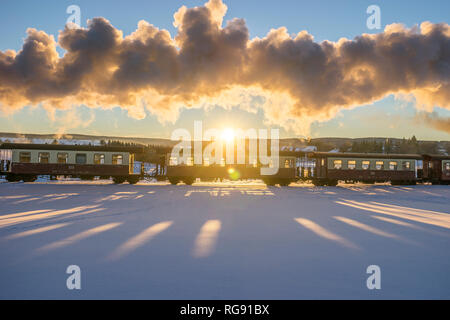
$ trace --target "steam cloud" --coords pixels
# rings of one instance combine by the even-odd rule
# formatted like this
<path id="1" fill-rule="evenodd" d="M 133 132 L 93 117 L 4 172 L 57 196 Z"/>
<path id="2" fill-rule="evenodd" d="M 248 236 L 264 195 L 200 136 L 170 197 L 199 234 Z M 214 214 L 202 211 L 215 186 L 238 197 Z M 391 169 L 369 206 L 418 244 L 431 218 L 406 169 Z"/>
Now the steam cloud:
<path id="1" fill-rule="evenodd" d="M 268 122 L 279 124 L 299 132 L 312 121 L 329 119 L 342 109 L 372 102 L 392 93 L 413 95 L 419 105 L 430 111 L 436 105 L 450 110 L 450 27 L 447 23 L 435 24 L 424 22 L 419 27 L 407 28 L 399 24 L 388 25 L 382 33 L 361 35 L 352 40 L 341 39 L 337 42 L 324 41 L 318 44 L 305 30 L 292 37 L 285 28 L 272 29 L 264 38 L 251 39 L 244 20 L 236 18 L 223 24 L 223 19 L 228 7 L 219 0 L 211 0 L 203 6 L 192 8 L 181 7 L 174 15 L 174 26 L 179 30 L 175 37 L 145 21 L 140 21 L 136 31 L 126 37 L 103 17 L 89 20 L 87 29 L 67 26 L 59 34 L 57 44 L 52 35 L 30 28 L 21 50 L 0 52 L 0 108 L 7 112 L 29 105 L 41 104 L 48 109 L 84 104 L 90 107 L 105 107 L 120 106 L 128 110 L 129 115 L 139 118 L 145 117 L 145 109 L 157 115 L 161 121 L 176 119 L 181 107 L 201 107 L 213 102 L 225 106 L 239 105 L 250 110 L 256 108 L 251 97 L 262 96 L 266 99 L 257 106 L 263 108 Z M 58 43 L 66 52 L 61 58 L 56 50 Z"/>
<path id="2" fill-rule="evenodd" d="M 445 132 L 450 134 L 450 117 L 440 117 L 437 113 L 433 112 L 434 113 L 420 113 L 416 116 L 415 120 L 419 123 L 423 123 L 429 127 L 433 128 L 437 130 Z"/>

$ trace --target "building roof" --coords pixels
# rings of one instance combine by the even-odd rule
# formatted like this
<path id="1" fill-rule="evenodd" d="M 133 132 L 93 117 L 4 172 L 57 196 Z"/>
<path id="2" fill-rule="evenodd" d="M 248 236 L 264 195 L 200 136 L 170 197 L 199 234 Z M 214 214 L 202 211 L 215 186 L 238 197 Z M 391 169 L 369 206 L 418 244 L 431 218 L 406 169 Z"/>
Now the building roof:
<path id="1" fill-rule="evenodd" d="M 103 146 L 81 145 L 70 145 L 48 144 L 41 144 L 19 143 L 4 143 L 0 145 L 0 149 L 13 149 L 36 150 L 50 150 L 73 151 L 91 151 L 118 152 L 141 153 L 145 150 L 141 147 L 133 147 L 111 146 Z"/>

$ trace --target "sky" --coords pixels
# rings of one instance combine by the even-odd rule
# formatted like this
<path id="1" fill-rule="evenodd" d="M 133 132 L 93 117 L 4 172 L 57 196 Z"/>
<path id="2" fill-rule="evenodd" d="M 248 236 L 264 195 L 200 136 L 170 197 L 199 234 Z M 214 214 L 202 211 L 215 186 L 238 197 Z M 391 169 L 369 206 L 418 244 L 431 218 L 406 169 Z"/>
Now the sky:
<path id="1" fill-rule="evenodd" d="M 450 22 L 450 0 L 418 1 L 366 1 L 362 0 L 346 1 L 323 0 L 319 1 L 282 0 L 276 1 L 224 0 L 228 8 L 223 23 L 236 17 L 244 19 L 251 39 L 256 37 L 264 38 L 272 28 L 285 27 L 291 35 L 305 30 L 314 37 L 314 41 L 319 42 L 326 40 L 335 42 L 343 37 L 350 39 L 362 34 L 382 32 L 385 26 L 394 23 L 402 23 L 409 28 L 426 21 L 434 23 Z M 81 105 L 51 112 L 41 106 L 25 106 L 11 111 L 0 109 L 0 132 L 41 133 L 73 133 L 124 136 L 169 138 L 172 131 L 178 127 L 192 129 L 194 120 L 202 120 L 205 127 L 264 128 L 267 124 L 264 109 L 246 110 L 237 106 L 223 108 L 218 101 L 207 108 L 182 108 L 176 118 L 164 122 L 150 110 L 144 110 L 144 115 L 137 119 L 129 114 L 128 110 L 117 106 L 93 108 Z M 168 30 L 173 37 L 178 33 L 173 24 L 175 12 L 184 5 L 189 8 L 203 5 L 205 1 L 159 1 L 147 0 L 107 1 L 103 0 L 87 1 L 44 1 L 27 1 L 18 0 L 1 3 L 0 24 L 2 32 L 0 39 L 0 50 L 21 50 L 28 28 L 35 28 L 57 37 L 59 31 L 63 29 L 69 15 L 65 12 L 69 5 L 78 5 L 81 10 L 81 27 L 87 27 L 86 20 L 96 17 L 104 17 L 126 36 L 136 30 L 138 21 L 144 20 L 159 28 Z M 409 137 L 413 135 L 424 140 L 450 140 L 450 133 L 424 125 L 416 120 L 417 107 L 414 99 L 396 96 L 390 94 L 374 102 L 354 106 L 339 111 L 329 119 L 313 119 L 308 131 L 299 132 L 287 127 L 280 126 L 281 137 L 365 137 L 374 136 Z M 369 16 L 366 12 L 367 6 L 377 4 L 381 10 L 381 30 L 369 30 L 365 22 Z M 450 110 L 435 105 L 433 114 L 445 118 L 450 117 Z M 58 48 L 61 57 L 65 50 Z"/>

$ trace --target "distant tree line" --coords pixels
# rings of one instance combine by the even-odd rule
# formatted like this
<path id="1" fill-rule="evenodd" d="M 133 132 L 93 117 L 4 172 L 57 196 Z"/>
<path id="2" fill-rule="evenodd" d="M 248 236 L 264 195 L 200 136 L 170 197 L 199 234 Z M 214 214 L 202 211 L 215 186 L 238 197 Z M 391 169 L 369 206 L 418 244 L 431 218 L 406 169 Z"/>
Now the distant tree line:
<path id="1" fill-rule="evenodd" d="M 360 141 L 362 142 L 355 141 L 352 143 L 351 150 L 352 152 L 361 153 L 382 153 L 383 151 L 383 143 L 378 143 L 376 140 L 372 141 L 368 140 L 370 141 Z"/>
<path id="2" fill-rule="evenodd" d="M 444 152 L 450 153 L 450 142 L 426 141 L 418 141 L 414 134 L 411 138 L 395 139 L 388 138 L 384 140 L 376 139 L 360 139 L 351 141 L 335 142 L 319 140 L 308 140 L 307 143 L 312 146 L 316 146 L 318 151 L 322 151 L 326 152 L 337 149 L 341 152 L 368 153 L 388 153 L 411 154 L 436 154 Z"/>
<path id="3" fill-rule="evenodd" d="M 399 141 L 396 141 L 392 139 L 387 138 L 384 142 L 370 141 L 354 141 L 351 148 L 351 152 L 376 153 L 388 153 L 411 154 L 425 154 L 423 153 L 435 154 L 439 152 L 438 147 L 438 142 L 434 141 L 421 141 L 420 143 L 414 135 L 409 139 L 404 138 Z"/>
<path id="4" fill-rule="evenodd" d="M 308 145 L 317 147 L 317 151 L 323 152 L 327 152 L 336 148 L 336 147 L 333 143 L 324 141 L 317 140 L 313 141 L 309 140 L 307 142 Z"/>
<path id="5" fill-rule="evenodd" d="M 101 145 L 115 147 L 121 147 L 142 148 L 144 152 L 135 154 L 135 160 L 144 162 L 157 163 L 164 164 L 165 160 L 165 155 L 171 152 L 171 147 L 167 146 L 156 145 L 148 144 L 147 145 L 131 142 L 125 142 L 117 140 L 110 140 L 106 141 L 101 139 L 100 143 Z"/>

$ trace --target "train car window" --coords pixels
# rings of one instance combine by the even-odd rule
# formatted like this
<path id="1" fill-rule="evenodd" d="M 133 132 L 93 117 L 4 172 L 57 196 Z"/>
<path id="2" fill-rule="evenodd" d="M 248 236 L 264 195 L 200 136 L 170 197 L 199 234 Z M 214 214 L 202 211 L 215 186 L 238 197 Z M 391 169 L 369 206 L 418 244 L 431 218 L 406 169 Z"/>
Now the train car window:
<path id="1" fill-rule="evenodd" d="M 308 168 L 304 168 L 303 175 L 304 177 L 308 177 L 309 175 L 309 173 Z"/>
<path id="2" fill-rule="evenodd" d="M 290 167 L 290 162 L 287 158 L 285 161 L 285 168 L 290 168 L 291 166 Z"/>
<path id="3" fill-rule="evenodd" d="M 57 162 L 61 164 L 65 164 L 67 163 L 68 155 L 67 153 L 58 153 L 57 156 Z"/>
<path id="4" fill-rule="evenodd" d="M 177 157 L 170 157 L 169 162 L 169 166 L 176 166 L 178 161 L 176 160 L 178 160 Z"/>
<path id="5" fill-rule="evenodd" d="M 419 170 L 423 170 L 423 160 L 415 160 L 416 166 L 417 169 Z"/>
<path id="6" fill-rule="evenodd" d="M 368 170 L 370 167 L 370 161 L 362 161 L 362 169 L 364 170 Z"/>
<path id="7" fill-rule="evenodd" d="M 384 161 L 376 161 L 376 170 L 383 170 L 384 168 Z"/>
<path id="8" fill-rule="evenodd" d="M 39 163 L 49 163 L 50 154 L 46 152 L 42 153 L 39 153 L 38 155 L 38 159 Z"/>
<path id="9" fill-rule="evenodd" d="M 31 153 L 29 152 L 20 152 L 19 155 L 19 162 L 24 163 L 30 163 L 31 161 Z"/>
<path id="10" fill-rule="evenodd" d="M 123 156 L 121 155 L 113 155 L 112 158 L 112 164 L 115 165 L 121 165 L 123 162 Z"/>
<path id="11" fill-rule="evenodd" d="M 86 164 L 87 160 L 87 158 L 86 154 L 76 154 L 76 159 L 75 159 L 76 164 Z"/>
<path id="12" fill-rule="evenodd" d="M 403 170 L 409 170 L 411 165 L 410 162 L 411 161 L 403 161 Z"/>
<path id="13" fill-rule="evenodd" d="M 356 168 L 356 161 L 354 160 L 349 160 L 348 163 L 348 169 L 353 170 Z"/>
<path id="14" fill-rule="evenodd" d="M 342 167 L 342 160 L 335 160 L 333 161 L 334 165 L 334 169 L 341 169 Z"/>
<path id="15" fill-rule="evenodd" d="M 187 166 L 193 166 L 194 165 L 193 158 L 194 157 L 188 157 L 187 160 Z"/>
<path id="16" fill-rule="evenodd" d="M 398 168 L 398 163 L 395 161 L 390 161 L 389 164 L 389 169 L 392 170 L 397 170 Z"/>
<path id="17" fill-rule="evenodd" d="M 105 155 L 103 154 L 94 154 L 94 164 L 104 164 L 105 162 Z"/>

